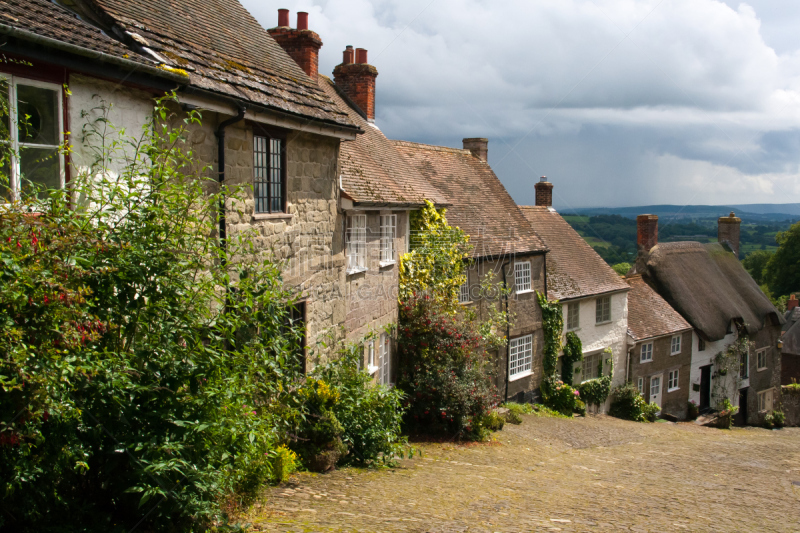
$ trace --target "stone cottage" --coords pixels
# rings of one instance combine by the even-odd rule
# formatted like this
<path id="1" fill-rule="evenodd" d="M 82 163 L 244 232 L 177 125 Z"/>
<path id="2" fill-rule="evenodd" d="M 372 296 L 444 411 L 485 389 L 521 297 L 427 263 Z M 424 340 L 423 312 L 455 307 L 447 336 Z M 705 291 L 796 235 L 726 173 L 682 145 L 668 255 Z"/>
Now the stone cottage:
<path id="1" fill-rule="evenodd" d="M 787 311 L 784 316 L 785 322 L 781 329 L 781 384 L 786 385 L 796 382 L 800 382 L 800 306 L 796 295 L 792 294 L 787 302 Z"/>
<path id="2" fill-rule="evenodd" d="M 626 381 L 635 384 L 646 401 L 658 404 L 661 408 L 661 413 L 681 420 L 686 418 L 690 392 L 690 377 L 693 333 L 692 326 L 644 281 L 641 276 L 636 275 L 625 278 L 632 290 L 628 293 L 628 326 L 629 348 L 626 364 Z"/>
<path id="3" fill-rule="evenodd" d="M 503 306 L 515 318 L 506 335 L 509 340 L 507 347 L 496 355 L 496 385 L 503 398 L 516 401 L 531 401 L 538 389 L 542 376 L 542 351 L 543 339 L 541 310 L 536 299 L 535 291 L 545 292 L 545 254 L 548 248 L 531 229 L 526 219 L 488 164 L 488 140 L 484 138 L 463 139 L 463 150 L 394 140 L 395 147 L 429 184 L 435 188 L 449 207 L 446 214 L 449 224 L 458 227 L 469 235 L 473 251 L 465 285 L 461 288 L 459 300 L 462 305 L 472 307 L 480 316 L 491 306 Z M 488 275 L 494 284 L 505 283 L 513 292 L 508 298 L 482 298 L 479 284 Z"/>
<path id="4" fill-rule="evenodd" d="M 53 135 L 35 143 L 48 146 L 68 141 L 74 148 L 71 159 L 60 159 L 56 166 L 33 168 L 24 160 L 18 166 L 27 177 L 44 183 L 68 186 L 70 175 L 88 165 L 87 152 L 78 133 L 101 101 L 110 104 L 109 121 L 137 133 L 152 115 L 154 97 L 175 90 L 181 105 L 174 108 L 176 121 L 188 107 L 202 110 L 203 124 L 190 130 L 190 141 L 202 164 L 212 166 L 211 177 L 230 187 L 243 186 L 249 193 L 244 205 L 228 205 L 218 233 L 223 240 L 242 231 L 255 231 L 265 257 L 282 263 L 285 283 L 301 297 L 293 318 L 304 326 L 308 354 L 323 355 L 345 337 L 342 329 L 348 313 L 343 295 L 347 269 L 345 216 L 340 211 L 343 199 L 338 175 L 340 142 L 353 140 L 364 131 L 315 79 L 303 70 L 236 0 L 218 0 L 214 2 L 130 2 L 122 0 L 73 0 L 60 5 L 44 0 L 11 0 L 0 5 L 0 30 L 6 42 L 0 69 L 12 100 L 27 95 Z M 74 132 L 67 140 L 61 136 L 64 131 Z"/>
<path id="5" fill-rule="evenodd" d="M 628 303 L 629 286 L 552 207 L 552 197 L 553 185 L 543 177 L 536 185 L 536 206 L 519 206 L 533 230 L 548 248 L 546 269 L 547 291 L 548 298 L 559 300 L 563 306 L 564 332 L 572 331 L 581 339 L 583 351 L 583 361 L 576 364 L 574 378 L 576 383 L 599 377 L 599 362 L 610 357 L 604 352 L 610 348 L 613 365 L 612 387 L 624 383 L 627 351 Z M 607 410 L 610 400 L 600 407 L 601 411 Z M 604 364 L 605 375 L 612 370 Z"/>
<path id="6" fill-rule="evenodd" d="M 689 378 L 691 389 L 689 398 L 699 405 L 701 411 L 715 408 L 725 396 L 740 408 L 740 423 L 760 424 L 767 413 L 778 405 L 781 375 L 781 357 L 777 345 L 784 320 L 740 263 L 733 251 L 739 249 L 738 228 L 730 228 L 741 222 L 732 212 L 730 217 L 721 217 L 720 243 L 678 242 L 658 243 L 658 217 L 654 215 L 641 215 L 637 218 L 639 255 L 631 274 L 637 274 L 693 327 L 691 370 Z M 741 355 L 741 360 L 731 370 L 721 367 L 718 354 L 724 353 L 733 342 L 746 337 L 754 347 Z"/>

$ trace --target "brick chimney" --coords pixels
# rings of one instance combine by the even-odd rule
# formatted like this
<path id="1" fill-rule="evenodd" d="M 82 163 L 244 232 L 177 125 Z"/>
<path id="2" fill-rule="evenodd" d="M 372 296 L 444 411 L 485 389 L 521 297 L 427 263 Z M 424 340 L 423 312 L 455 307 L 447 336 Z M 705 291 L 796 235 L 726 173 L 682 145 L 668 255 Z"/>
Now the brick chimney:
<path id="1" fill-rule="evenodd" d="M 536 196 L 535 201 L 536 201 L 535 205 L 541 207 L 552 207 L 552 195 L 553 183 L 548 182 L 546 176 L 542 176 L 539 181 L 535 185 Z"/>
<path id="2" fill-rule="evenodd" d="M 368 64 L 367 53 L 366 49 L 359 48 L 354 51 L 352 46 L 347 46 L 343 53 L 343 62 L 335 67 L 333 72 L 335 85 L 349 97 L 351 101 L 357 105 L 366 116 L 369 121 L 374 121 L 375 115 L 375 87 L 378 70 L 373 66 Z"/>
<path id="3" fill-rule="evenodd" d="M 723 243 L 728 243 L 734 254 L 738 259 L 740 246 L 740 229 L 741 219 L 735 216 L 733 210 L 728 217 L 720 217 L 718 220 L 718 242 Z"/>
<path id="4" fill-rule="evenodd" d="M 658 215 L 643 214 L 638 216 L 637 217 L 637 244 L 640 251 L 649 252 L 652 248 L 658 244 Z"/>
<path id="5" fill-rule="evenodd" d="M 297 29 L 289 28 L 289 9 L 278 9 L 279 18 L 278 26 L 267 31 L 288 54 L 315 82 L 318 78 L 318 64 L 319 50 L 322 46 L 322 42 L 318 34 L 308 29 L 308 12 L 297 12 Z"/>
<path id="6" fill-rule="evenodd" d="M 488 138 L 464 138 L 462 141 L 463 145 L 463 149 L 468 150 L 475 156 L 484 161 L 488 161 Z"/>
<path id="7" fill-rule="evenodd" d="M 792 294 L 788 300 L 787 303 L 787 311 L 790 311 L 800 306 L 800 301 L 798 301 L 798 299 L 795 294 Z"/>

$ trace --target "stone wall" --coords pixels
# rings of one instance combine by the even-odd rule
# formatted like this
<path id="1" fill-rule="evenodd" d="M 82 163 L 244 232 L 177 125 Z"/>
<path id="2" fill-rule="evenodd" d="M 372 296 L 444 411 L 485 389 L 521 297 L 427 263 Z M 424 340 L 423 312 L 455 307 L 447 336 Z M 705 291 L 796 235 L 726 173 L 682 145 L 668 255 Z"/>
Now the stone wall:
<path id="1" fill-rule="evenodd" d="M 783 385 L 781 392 L 780 400 L 781 404 L 781 408 L 786 417 L 785 422 L 786 426 L 796 427 L 800 425 L 800 392 L 789 388 Z"/>
<path id="2" fill-rule="evenodd" d="M 747 424 L 758 425 L 762 424 L 767 413 L 758 411 L 758 393 L 766 390 L 773 389 L 776 408 L 781 394 L 781 353 L 776 347 L 777 341 L 780 335 L 780 326 L 767 325 L 750 338 L 754 345 L 754 351 L 749 354 L 749 378 L 742 383 L 741 388 L 748 388 L 746 412 L 747 412 Z M 763 370 L 758 370 L 757 363 L 756 351 L 763 348 L 767 348 L 767 367 Z"/>

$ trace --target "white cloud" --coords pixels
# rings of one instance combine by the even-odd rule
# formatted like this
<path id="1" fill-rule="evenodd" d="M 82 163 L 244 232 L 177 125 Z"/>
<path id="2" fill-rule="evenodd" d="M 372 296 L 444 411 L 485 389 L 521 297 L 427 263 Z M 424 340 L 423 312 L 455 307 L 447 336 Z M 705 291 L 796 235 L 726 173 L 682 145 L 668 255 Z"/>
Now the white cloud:
<path id="1" fill-rule="evenodd" d="M 390 137 L 458 145 L 462 136 L 490 136 L 503 155 L 490 154 L 490 160 L 512 193 L 537 165 L 531 143 L 551 140 L 576 144 L 577 161 L 551 161 L 550 173 L 566 173 L 570 183 L 585 183 L 585 177 L 597 164 L 598 145 L 615 151 L 614 142 L 598 142 L 598 128 L 608 127 L 622 144 L 635 132 L 648 140 L 634 155 L 628 146 L 617 146 L 627 156 L 615 159 L 599 154 L 615 168 L 613 184 L 629 190 L 634 180 L 643 190 L 642 179 L 651 187 L 650 201 L 658 201 L 664 186 L 654 182 L 663 177 L 658 157 L 739 165 L 738 155 L 745 154 L 744 164 L 769 165 L 770 147 L 763 144 L 764 133 L 779 132 L 794 136 L 800 121 L 800 50 L 787 48 L 782 17 L 800 22 L 800 9 L 773 11 L 764 0 L 746 3 L 712 0 L 561 0 L 485 2 L 474 0 L 291 0 L 279 6 L 310 12 L 310 27 L 323 37 L 320 72 L 330 74 L 346 44 L 369 49 L 371 62 L 379 69 L 376 114 L 381 127 Z M 275 26 L 278 8 L 253 0 L 244 0 L 244 4 L 265 27 Z M 594 202 L 622 202 L 605 184 L 592 197 Z M 782 45 L 778 54 L 765 40 L 764 28 L 774 28 Z M 563 190 L 565 197 L 583 203 L 583 190 Z M 702 180 L 706 198 L 723 193 Z M 800 197 L 787 198 L 773 189 L 774 201 L 800 201 Z M 771 170 L 780 175 L 788 162 L 780 159 Z M 723 200 L 743 202 L 749 198 L 742 188 L 740 197 Z M 694 166 L 695 171 L 711 171 L 715 168 Z M 754 175 L 752 186 L 763 183 Z M 764 23 L 761 11 L 771 13 Z"/>

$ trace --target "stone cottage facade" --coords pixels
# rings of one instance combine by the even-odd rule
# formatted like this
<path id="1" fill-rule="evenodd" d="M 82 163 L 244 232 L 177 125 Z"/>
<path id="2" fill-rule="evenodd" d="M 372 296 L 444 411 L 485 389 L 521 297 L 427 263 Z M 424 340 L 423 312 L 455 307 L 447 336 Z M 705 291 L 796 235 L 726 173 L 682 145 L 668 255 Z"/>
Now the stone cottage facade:
<path id="1" fill-rule="evenodd" d="M 548 298 L 559 300 L 562 305 L 564 321 L 564 335 L 571 330 L 582 340 L 583 361 L 575 364 L 574 384 L 598 377 L 600 359 L 609 359 L 606 349 L 610 349 L 613 362 L 612 387 L 624 383 L 627 351 L 628 295 L 630 288 L 621 278 L 552 207 L 552 196 L 553 184 L 542 178 L 536 185 L 536 206 L 519 206 L 531 227 L 548 248 L 546 272 Z M 611 403 L 608 399 L 605 405 L 599 407 L 604 413 Z M 604 376 L 612 369 L 604 364 Z"/>
<path id="2" fill-rule="evenodd" d="M 0 8 L 6 20 L 0 31 L 6 32 L 6 61 L 0 67 L 13 88 L 31 86 L 42 92 L 41 101 L 56 100 L 59 141 L 68 141 L 75 149 L 68 160 L 62 159 L 53 176 L 42 175 L 41 180 L 56 180 L 61 187 L 89 164 L 88 148 L 78 133 L 102 103 L 111 105 L 108 120 L 135 136 L 152 116 L 153 98 L 175 90 L 179 103 L 174 106 L 172 120 L 180 122 L 186 109 L 201 109 L 203 126 L 192 126 L 188 137 L 200 165 L 211 166 L 210 177 L 230 187 L 243 187 L 247 196 L 243 205 L 234 205 L 229 201 L 218 237 L 231 238 L 241 231 L 256 232 L 256 241 L 265 259 L 281 262 L 285 284 L 296 291 L 300 299 L 293 318 L 304 325 L 308 369 L 318 356 L 324 357 L 343 339 L 347 310 L 344 294 L 347 269 L 345 216 L 340 211 L 339 153 L 341 141 L 353 141 L 363 131 L 318 83 L 302 70 L 236 0 L 224 0 L 213 4 L 172 2 L 133 3 L 119 0 L 83 0 L 70 4 L 74 12 L 44 0 L 21 0 L 4 4 Z M 60 137 L 62 131 L 72 131 L 69 140 Z"/>
<path id="3" fill-rule="evenodd" d="M 690 381 L 692 356 L 693 332 L 691 325 L 642 280 L 641 276 L 631 276 L 625 279 L 631 288 L 628 294 L 628 325 L 629 349 L 626 364 L 626 381 L 635 384 L 646 401 L 658 404 L 661 408 L 661 413 L 682 420 L 686 418 L 691 386 Z"/>
<path id="4" fill-rule="evenodd" d="M 761 424 L 766 414 L 776 408 L 779 402 L 781 373 L 781 357 L 777 345 L 784 320 L 737 259 L 732 250 L 738 250 L 737 231 L 730 228 L 731 218 L 735 224 L 738 219 L 732 214 L 720 223 L 727 225 L 719 232 L 723 243 L 674 242 L 658 243 L 658 217 L 654 215 L 641 215 L 637 218 L 639 255 L 630 275 L 637 274 L 693 327 L 692 354 L 690 377 L 691 389 L 689 397 L 703 410 L 716 408 L 721 400 L 726 397 L 739 408 L 739 423 Z M 720 368 L 717 357 L 736 341 L 745 337 L 753 348 L 742 355 L 738 365 L 738 372 Z"/>
<path id="5" fill-rule="evenodd" d="M 488 306 L 505 306 L 515 319 L 506 334 L 509 346 L 495 354 L 496 368 L 496 385 L 502 398 L 517 401 L 529 401 L 535 397 L 542 377 L 542 315 L 534 292 L 545 292 L 545 255 L 547 248 L 535 233 L 487 162 L 488 139 L 472 138 L 463 140 L 463 150 L 394 140 L 395 147 L 449 205 L 446 215 L 449 225 L 458 227 L 470 236 L 470 243 L 473 247 L 467 282 L 461 289 L 460 303 L 473 308 L 479 315 L 486 313 Z M 505 283 L 513 292 L 508 298 L 481 298 L 480 282 L 488 275 L 493 284 Z"/>

